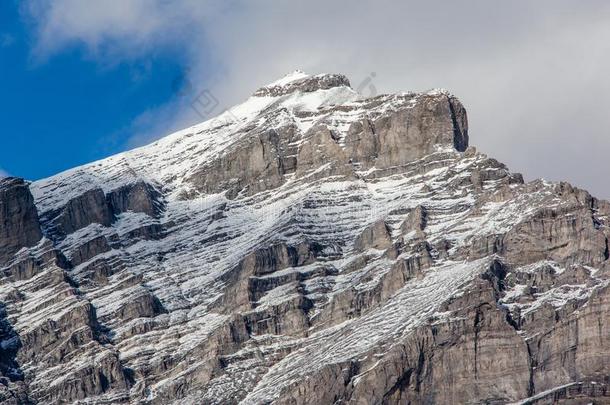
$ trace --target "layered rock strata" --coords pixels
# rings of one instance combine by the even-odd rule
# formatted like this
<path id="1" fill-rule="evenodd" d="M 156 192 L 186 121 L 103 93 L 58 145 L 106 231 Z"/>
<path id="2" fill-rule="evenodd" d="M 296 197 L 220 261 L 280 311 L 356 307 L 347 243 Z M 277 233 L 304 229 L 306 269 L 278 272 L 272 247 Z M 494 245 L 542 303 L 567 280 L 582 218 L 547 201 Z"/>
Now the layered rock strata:
<path id="1" fill-rule="evenodd" d="M 457 98 L 442 90 L 363 97 L 351 89 L 344 75 L 307 75 L 297 72 L 257 90 L 251 98 L 216 118 L 137 149 L 33 183 L 13 178 L 0 181 L 0 402 L 8 404 L 303 404 L 610 403 L 610 204 L 568 184 L 537 180 L 525 183 L 521 175 L 470 147 L 466 111 Z"/>

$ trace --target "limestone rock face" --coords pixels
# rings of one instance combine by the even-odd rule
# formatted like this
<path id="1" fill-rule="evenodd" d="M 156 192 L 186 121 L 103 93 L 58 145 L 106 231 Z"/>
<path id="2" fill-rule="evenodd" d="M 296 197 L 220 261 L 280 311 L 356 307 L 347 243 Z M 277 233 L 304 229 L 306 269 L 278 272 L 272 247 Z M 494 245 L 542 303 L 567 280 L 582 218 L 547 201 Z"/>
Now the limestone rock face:
<path id="1" fill-rule="evenodd" d="M 141 181 L 134 184 L 124 186 L 107 194 L 106 199 L 113 214 L 116 215 L 127 212 L 137 212 L 146 214 L 151 217 L 158 217 L 164 209 L 164 204 L 162 195 L 154 186 Z"/>
<path id="2" fill-rule="evenodd" d="M 351 89 L 346 76 L 293 73 L 258 90 L 252 97 L 215 118 L 162 139 L 151 145 L 31 183 L 16 179 L 0 180 L 0 404 L 19 404 L 551 404 L 610 404 L 610 204 L 566 183 L 531 182 L 470 146 L 466 110 L 456 97 L 443 90 L 364 97 Z"/>
<path id="3" fill-rule="evenodd" d="M 53 220 L 54 224 L 61 235 L 66 235 L 85 227 L 93 223 L 109 226 L 112 222 L 112 213 L 109 206 L 107 205 L 104 192 L 100 188 L 90 190 L 70 200 L 57 214 Z"/>
<path id="4" fill-rule="evenodd" d="M 27 184 L 23 180 L 15 178 L 5 178 L 0 180 L 0 266 L 4 263 L 15 253 L 22 248 L 32 246 L 38 242 L 42 237 L 37 212 L 34 201 Z"/>
<path id="5" fill-rule="evenodd" d="M 363 232 L 358 237 L 355 242 L 355 250 L 365 251 L 372 248 L 386 250 L 392 246 L 391 230 L 386 223 L 383 221 L 378 221 L 363 230 Z"/>
<path id="6" fill-rule="evenodd" d="M 197 190 L 206 193 L 215 193 L 227 191 L 230 196 L 234 196 L 243 191 L 251 194 L 280 186 L 284 181 L 286 170 L 284 163 L 285 156 L 280 142 L 289 140 L 291 129 L 284 131 L 288 136 L 284 138 L 275 130 L 266 131 L 255 137 L 249 138 L 239 143 L 215 160 L 208 163 L 197 172 L 191 179 Z"/>
<path id="7" fill-rule="evenodd" d="M 455 150 L 464 151 L 468 145 L 468 134 L 466 113 L 460 102 L 454 97 L 439 92 L 425 95 L 408 107 L 399 109 L 392 114 L 373 120 L 368 119 L 352 124 L 345 139 L 347 153 L 352 161 L 361 164 L 365 167 L 387 168 L 402 165 L 427 155 L 444 146 L 455 147 Z"/>

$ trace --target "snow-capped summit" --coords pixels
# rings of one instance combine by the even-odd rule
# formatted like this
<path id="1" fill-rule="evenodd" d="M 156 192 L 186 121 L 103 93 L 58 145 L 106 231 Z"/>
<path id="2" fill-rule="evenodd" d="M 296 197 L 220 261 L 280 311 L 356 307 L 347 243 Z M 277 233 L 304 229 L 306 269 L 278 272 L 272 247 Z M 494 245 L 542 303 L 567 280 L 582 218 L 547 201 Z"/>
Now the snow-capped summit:
<path id="1" fill-rule="evenodd" d="M 338 74 L 320 74 L 311 76 L 301 71 L 297 70 L 276 81 L 269 84 L 257 90 L 253 96 L 279 96 L 297 92 L 301 92 L 306 93 L 330 89 L 336 87 L 345 87 L 350 88 L 350 83 L 346 76 Z"/>
<path id="2" fill-rule="evenodd" d="M 501 403 L 560 399 L 605 402 L 610 359 L 610 204 L 566 183 L 530 182 L 470 146 L 466 110 L 456 97 L 443 90 L 364 97 L 352 89 L 344 75 L 295 72 L 258 90 L 253 96 L 215 118 L 170 135 L 154 143 L 32 183 L 17 179 L 0 180 L 0 403 L 175 404 Z"/>
<path id="3" fill-rule="evenodd" d="M 297 69 L 287 74 L 281 78 L 270 83 L 263 87 L 276 87 L 285 85 L 294 81 L 310 77 L 311 76 L 299 69 Z"/>

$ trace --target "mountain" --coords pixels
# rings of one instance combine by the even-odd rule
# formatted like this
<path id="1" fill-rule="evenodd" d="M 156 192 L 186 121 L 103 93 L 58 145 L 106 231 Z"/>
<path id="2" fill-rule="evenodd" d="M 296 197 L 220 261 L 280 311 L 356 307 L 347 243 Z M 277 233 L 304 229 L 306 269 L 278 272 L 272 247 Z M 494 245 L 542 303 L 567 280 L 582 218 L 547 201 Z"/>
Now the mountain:
<path id="1" fill-rule="evenodd" d="M 296 72 L 257 90 L 249 99 L 217 117 L 146 146 L 31 183 L 17 178 L 0 179 L 0 401 L 4 404 L 271 404 L 401 404 L 610 403 L 610 204 L 568 184 L 537 180 L 527 183 L 501 163 L 469 147 L 467 112 L 458 99 L 444 90 L 363 97 L 350 88 L 349 79 L 339 74 L 312 75 Z"/>

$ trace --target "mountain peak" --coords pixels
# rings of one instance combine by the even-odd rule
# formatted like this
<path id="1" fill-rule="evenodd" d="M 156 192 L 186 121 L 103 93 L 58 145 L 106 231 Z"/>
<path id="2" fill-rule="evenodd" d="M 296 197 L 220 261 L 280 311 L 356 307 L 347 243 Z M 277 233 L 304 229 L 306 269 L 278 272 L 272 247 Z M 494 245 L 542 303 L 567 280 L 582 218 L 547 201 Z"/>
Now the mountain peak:
<path id="1" fill-rule="evenodd" d="M 553 401 L 555 397 L 604 403 L 610 369 L 608 319 L 610 298 L 610 204 L 565 183 L 529 182 L 498 161 L 469 148 L 466 110 L 457 98 L 443 90 L 364 97 L 351 89 L 345 75 L 308 75 L 298 70 L 260 89 L 260 97 L 252 97 L 215 118 L 141 148 L 31 183 L 15 178 L 0 180 L 0 403 L 243 404 L 280 403 L 324 404 L 338 401 L 346 403 L 464 403 Z"/>
<path id="2" fill-rule="evenodd" d="M 339 74 L 327 74 L 309 75 L 300 70 L 296 70 L 281 78 L 258 89 L 253 96 L 263 97 L 264 96 L 280 96 L 300 91 L 300 92 L 307 93 L 321 90 L 325 90 L 337 87 L 350 87 L 349 79 L 345 75 Z"/>
<path id="3" fill-rule="evenodd" d="M 263 87 L 269 87 L 282 86 L 294 81 L 306 78 L 312 76 L 299 69 L 295 69 L 295 70 L 285 75 L 281 78 L 270 83 Z"/>

